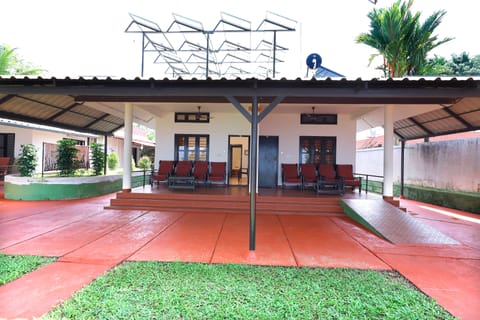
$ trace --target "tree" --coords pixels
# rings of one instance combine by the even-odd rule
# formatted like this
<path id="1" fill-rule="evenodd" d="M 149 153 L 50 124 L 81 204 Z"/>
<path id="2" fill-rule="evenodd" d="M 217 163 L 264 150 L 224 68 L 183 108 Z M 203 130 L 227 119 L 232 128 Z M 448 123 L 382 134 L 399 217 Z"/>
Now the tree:
<path id="1" fill-rule="evenodd" d="M 434 56 L 434 58 L 428 59 L 426 63 L 419 73 L 420 75 L 437 76 L 480 76 L 480 55 L 477 55 L 471 58 L 470 58 L 468 53 L 464 52 L 458 55 L 452 53 L 451 60 L 447 60 L 446 58 L 442 57 Z"/>
<path id="2" fill-rule="evenodd" d="M 0 45 L 0 75 L 37 75 L 45 71 L 36 67 L 34 67 L 30 62 L 26 62 L 17 55 L 16 49 L 11 47 L 7 45 Z"/>
<path id="3" fill-rule="evenodd" d="M 90 146 L 91 156 L 91 160 L 92 166 L 94 173 L 95 176 L 101 175 L 104 168 L 105 162 L 105 154 L 103 150 L 103 145 L 101 144 L 95 143 L 91 143 Z"/>
<path id="4" fill-rule="evenodd" d="M 428 52 L 440 45 L 453 39 L 448 37 L 440 40 L 433 33 L 440 23 L 446 12 L 442 10 L 436 12 L 429 16 L 424 23 L 420 23 L 420 13 L 413 14 L 410 10 L 414 0 L 409 0 L 403 3 L 399 0 L 389 8 L 374 9 L 367 15 L 370 20 L 370 29 L 369 33 L 362 33 L 356 38 L 356 42 L 365 44 L 379 51 L 370 57 L 370 65 L 377 56 L 383 56 L 383 64 L 379 67 L 383 72 L 386 77 L 396 77 L 414 74 L 420 70 L 425 63 Z"/>
<path id="5" fill-rule="evenodd" d="M 73 175 L 78 165 L 78 161 L 75 157 L 79 150 L 75 148 L 76 142 L 73 140 L 67 139 L 57 141 L 57 166 L 60 171 L 60 176 L 68 176 Z"/>
<path id="6" fill-rule="evenodd" d="M 117 153 L 115 152 L 111 152 L 113 153 L 108 154 L 107 159 L 107 165 L 110 170 L 115 170 L 119 163 L 119 158 Z"/>
<path id="7" fill-rule="evenodd" d="M 30 177 L 33 176 L 38 160 L 37 155 L 37 151 L 36 147 L 32 144 L 28 144 L 24 145 L 21 145 L 21 153 L 19 158 L 17 161 L 17 167 L 19 171 L 21 176 L 26 176 Z"/>

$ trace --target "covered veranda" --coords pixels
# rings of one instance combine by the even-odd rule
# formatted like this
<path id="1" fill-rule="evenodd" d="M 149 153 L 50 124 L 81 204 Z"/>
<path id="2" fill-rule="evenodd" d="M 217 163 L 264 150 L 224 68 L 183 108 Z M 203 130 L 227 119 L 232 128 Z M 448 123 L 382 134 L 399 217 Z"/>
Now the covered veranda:
<path id="1" fill-rule="evenodd" d="M 249 184 L 249 210 L 249 249 L 255 251 L 256 225 L 257 177 L 259 124 L 279 109 L 301 110 L 315 106 L 319 112 L 343 112 L 353 118 L 375 123 L 379 110 L 385 131 L 384 178 L 383 196 L 389 198 L 393 197 L 393 141 L 394 133 L 404 139 L 413 136 L 435 134 L 435 129 L 414 117 L 420 113 L 440 109 L 446 117 L 436 115 L 433 127 L 446 122 L 449 131 L 472 130 L 480 126 L 478 104 L 480 97 L 479 81 L 471 79 L 459 80 L 426 79 L 378 80 L 299 80 L 260 80 L 256 79 L 218 80 L 193 80 L 117 79 L 30 79 L 0 78 L 0 106 L 2 116 L 20 120 L 38 122 L 71 129 L 76 128 L 86 131 L 109 134 L 123 125 L 125 129 L 125 150 L 131 145 L 132 123 L 136 120 L 148 124 L 156 120 L 164 107 L 179 110 L 202 103 L 214 108 L 233 108 L 250 123 Z M 123 178 L 124 193 L 131 192 L 131 169 L 126 165 Z M 124 152 L 124 163 L 129 163 L 131 154 Z M 354 154 L 353 142 L 351 147 L 342 149 Z M 366 120 L 372 111 L 375 117 Z M 259 102 L 266 106 L 260 111 Z"/>

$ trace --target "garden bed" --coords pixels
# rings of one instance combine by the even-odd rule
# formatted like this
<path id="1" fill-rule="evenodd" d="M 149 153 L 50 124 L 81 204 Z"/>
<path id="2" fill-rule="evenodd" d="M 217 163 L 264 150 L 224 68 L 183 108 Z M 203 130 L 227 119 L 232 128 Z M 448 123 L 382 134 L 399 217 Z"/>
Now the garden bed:
<path id="1" fill-rule="evenodd" d="M 5 177 L 4 190 L 4 195 L 5 199 L 20 200 L 52 200 L 73 199 L 86 198 L 98 196 L 119 191 L 122 189 L 122 175 L 91 176 L 79 177 L 51 177 L 47 178 L 21 177 L 18 175 L 8 175 Z M 144 184 L 144 176 L 143 172 L 134 172 L 132 175 L 132 187 L 140 186 Z M 150 174 L 145 175 L 145 183 L 148 184 Z"/>

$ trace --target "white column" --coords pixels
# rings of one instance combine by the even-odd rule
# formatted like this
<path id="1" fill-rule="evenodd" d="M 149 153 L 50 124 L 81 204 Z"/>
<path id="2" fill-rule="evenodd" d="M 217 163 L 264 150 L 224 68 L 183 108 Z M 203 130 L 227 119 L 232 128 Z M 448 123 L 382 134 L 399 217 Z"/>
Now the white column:
<path id="1" fill-rule="evenodd" d="M 131 168 L 132 148 L 132 144 L 133 110 L 133 103 L 125 103 L 124 126 L 124 147 L 123 170 L 123 176 L 122 191 L 127 192 L 131 192 L 131 178 L 132 172 Z"/>
<path id="2" fill-rule="evenodd" d="M 393 156 L 394 152 L 393 147 L 394 136 L 393 119 L 393 105 L 388 105 L 384 107 L 384 169 L 383 167 L 384 182 L 383 197 L 393 197 L 393 177 L 394 173 L 393 166 Z"/>

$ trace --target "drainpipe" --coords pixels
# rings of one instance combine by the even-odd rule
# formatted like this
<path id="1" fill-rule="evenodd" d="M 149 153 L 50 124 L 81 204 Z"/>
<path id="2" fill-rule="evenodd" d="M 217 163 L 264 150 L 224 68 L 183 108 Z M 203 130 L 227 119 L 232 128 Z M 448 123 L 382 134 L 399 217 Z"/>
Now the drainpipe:
<path id="1" fill-rule="evenodd" d="M 124 147 L 123 168 L 122 191 L 125 192 L 131 192 L 131 178 L 132 172 L 131 168 L 132 146 L 133 117 L 133 103 L 125 103 L 124 128 Z"/>

